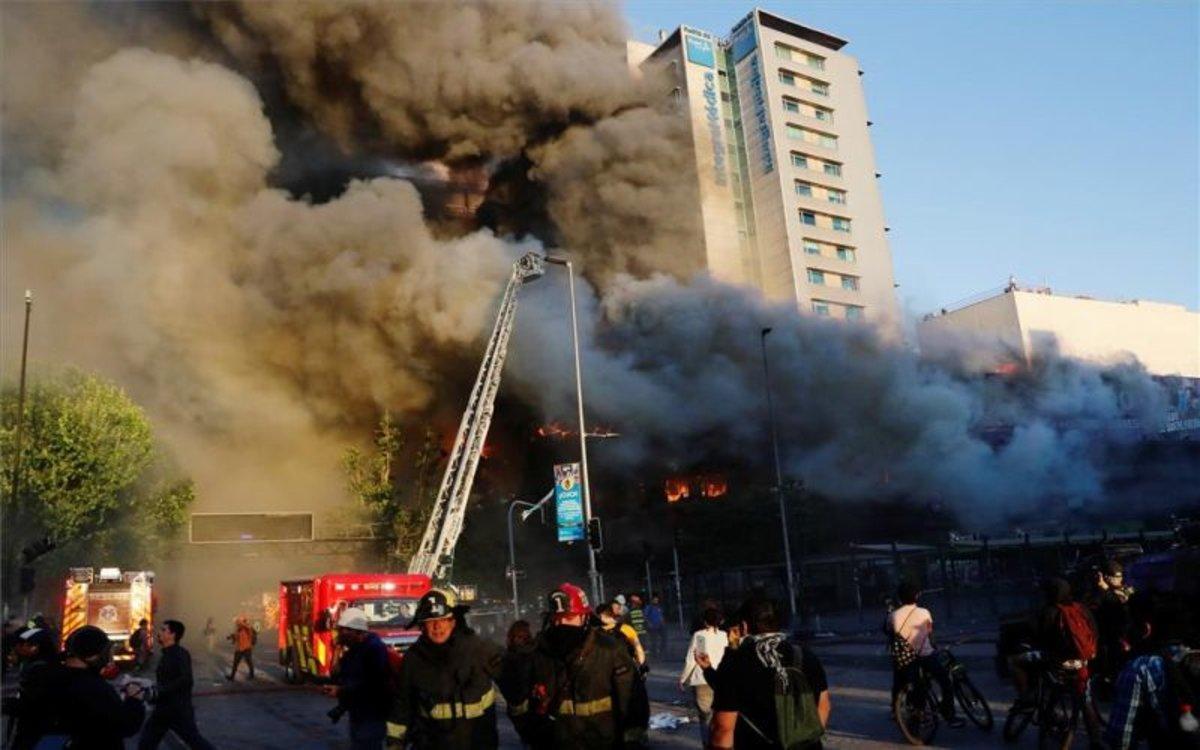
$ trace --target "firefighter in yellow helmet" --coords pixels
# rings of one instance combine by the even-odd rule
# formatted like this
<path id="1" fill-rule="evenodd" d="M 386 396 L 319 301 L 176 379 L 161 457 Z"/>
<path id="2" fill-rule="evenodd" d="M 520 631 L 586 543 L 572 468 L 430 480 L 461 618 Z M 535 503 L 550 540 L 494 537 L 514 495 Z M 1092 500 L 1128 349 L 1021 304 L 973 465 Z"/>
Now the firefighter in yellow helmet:
<path id="1" fill-rule="evenodd" d="M 406 652 L 400 667 L 394 699 L 388 722 L 389 746 L 398 747 L 410 746 L 422 750 L 466 750 L 474 748 L 496 748 L 498 743 L 493 680 L 499 673 L 502 661 L 501 647 L 477 637 L 466 624 L 464 615 L 468 608 L 458 604 L 454 592 L 442 589 L 432 589 L 421 598 L 409 627 L 420 626 L 421 636 Z"/>

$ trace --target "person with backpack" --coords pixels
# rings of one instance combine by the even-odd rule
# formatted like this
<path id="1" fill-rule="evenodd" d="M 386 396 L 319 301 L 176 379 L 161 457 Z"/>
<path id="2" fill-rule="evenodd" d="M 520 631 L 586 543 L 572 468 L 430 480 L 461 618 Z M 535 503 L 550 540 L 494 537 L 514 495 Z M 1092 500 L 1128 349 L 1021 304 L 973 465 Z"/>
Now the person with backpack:
<path id="1" fill-rule="evenodd" d="M 636 665 L 624 645 L 608 634 L 588 624 L 591 612 L 585 592 L 574 584 L 564 583 L 548 595 L 547 627 L 537 637 L 530 670 L 530 684 L 525 692 L 529 703 L 532 747 L 536 750 L 563 748 L 586 750 L 611 750 L 622 747 L 628 739 L 636 739 L 638 727 L 629 727 L 628 722 Z"/>
<path id="2" fill-rule="evenodd" d="M 1101 727 L 1098 713 L 1092 700 L 1090 666 L 1098 652 L 1098 628 L 1089 608 L 1074 600 L 1069 583 L 1065 579 L 1054 577 L 1045 580 L 1042 585 L 1044 602 L 1037 619 L 1035 643 L 1044 656 L 1044 664 L 1047 668 L 1069 670 L 1075 674 L 1077 694 L 1082 704 L 1082 715 L 1089 740 L 1093 746 L 1099 746 Z"/>
<path id="3" fill-rule="evenodd" d="M 886 625 L 890 640 L 889 649 L 892 657 L 893 675 L 891 694 L 893 706 L 902 686 L 916 680 L 921 669 L 926 670 L 937 682 L 941 690 L 942 703 L 940 708 L 948 726 L 959 727 L 965 722 L 955 713 L 954 693 L 949 676 L 935 654 L 932 641 L 933 633 L 933 617 L 928 609 L 918 606 L 919 590 L 914 584 L 905 581 L 898 588 L 899 606 L 890 613 Z"/>
<path id="4" fill-rule="evenodd" d="M 831 710 L 827 679 L 821 663 L 811 651 L 791 641 L 783 629 L 781 613 L 776 603 L 761 596 L 753 596 L 744 603 L 737 618 L 747 625 L 749 634 L 735 650 L 726 651 L 717 673 L 718 677 L 714 699 L 710 747 L 749 750 L 786 748 L 790 750 L 819 750 Z"/>
<path id="5" fill-rule="evenodd" d="M 339 615 L 336 634 L 337 642 L 343 649 L 332 677 L 334 684 L 325 686 L 322 691 L 337 700 L 337 707 L 328 714 L 335 723 L 344 713 L 349 715 L 348 729 L 351 748 L 355 750 L 380 750 L 384 745 L 387 734 L 386 724 L 391 702 L 391 677 L 388 649 L 378 635 L 370 631 L 365 611 L 356 607 L 348 607 Z"/>
<path id="6" fill-rule="evenodd" d="M 243 660 L 247 664 L 249 673 L 249 680 L 254 681 L 253 649 L 257 640 L 257 632 L 250 624 L 248 618 L 244 615 L 239 615 L 235 621 L 235 631 L 227 638 L 234 644 L 234 651 L 231 672 L 227 679 L 231 681 L 235 680 L 239 665 Z"/>
<path id="7" fill-rule="evenodd" d="M 459 605 L 452 590 L 432 589 L 421 597 L 409 628 L 419 627 L 422 635 L 404 654 L 387 723 L 387 734 L 390 742 L 423 750 L 463 750 L 496 748 L 499 742 L 496 718 L 494 680 L 499 676 L 503 659 L 500 647 L 475 635 L 465 621 L 466 606 Z"/>

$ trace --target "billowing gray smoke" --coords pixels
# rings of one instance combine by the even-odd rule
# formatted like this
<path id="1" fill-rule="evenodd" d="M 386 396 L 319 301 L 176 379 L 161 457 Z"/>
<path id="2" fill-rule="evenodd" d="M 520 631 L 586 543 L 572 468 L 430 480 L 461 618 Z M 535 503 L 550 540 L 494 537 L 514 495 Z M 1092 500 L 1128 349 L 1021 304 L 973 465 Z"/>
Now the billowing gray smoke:
<path id="1" fill-rule="evenodd" d="M 787 462 L 813 489 L 843 499 L 912 493 L 978 509 L 967 520 L 981 524 L 1044 500 L 1099 499 L 1106 476 L 1096 438 L 1131 406 L 1145 414 L 1162 414 L 1159 389 L 1133 366 L 1106 373 L 1058 360 L 1010 383 L 976 380 L 881 341 L 869 329 L 808 319 L 702 277 L 690 278 L 681 264 L 693 239 L 679 222 L 687 196 L 674 189 L 688 161 L 679 120 L 657 109 L 629 77 L 621 57 L 622 27 L 611 9 L 577 3 L 251 3 L 198 10 L 251 75 L 282 75 L 292 104 L 351 149 L 366 144 L 384 156 L 480 163 L 521 155 L 542 187 L 564 251 L 580 259 L 598 285 L 584 295 L 588 403 L 592 416 L 622 431 L 621 459 L 637 469 L 659 460 L 753 460 L 765 444 L 759 330 L 772 325 L 771 354 Z M 204 509 L 303 508 L 342 503 L 336 457 L 345 443 L 363 438 L 379 411 L 423 415 L 437 402 L 450 369 L 475 360 L 512 258 L 533 246 L 478 232 L 446 242 L 429 233 L 416 190 L 402 179 L 361 180 L 325 204 L 296 199 L 271 182 L 280 157 L 256 87 L 210 47 L 202 60 L 131 47 L 98 56 L 73 86 L 58 87 L 54 64 L 31 70 L 22 90 L 65 93 L 66 139 L 27 154 L 32 163 L 5 203 L 6 299 L 23 286 L 38 288 L 42 357 L 103 370 L 127 386 L 151 411 L 198 480 Z M 507 376 L 508 389 L 549 416 L 568 415 L 572 381 L 561 285 L 545 279 L 527 289 Z M 974 436 L 990 420 L 1016 425 L 1013 439 L 998 451 Z M 5 109 L 9 122 L 35 124 L 37 117 Z M 9 57 L 6 77 L 23 62 Z"/>

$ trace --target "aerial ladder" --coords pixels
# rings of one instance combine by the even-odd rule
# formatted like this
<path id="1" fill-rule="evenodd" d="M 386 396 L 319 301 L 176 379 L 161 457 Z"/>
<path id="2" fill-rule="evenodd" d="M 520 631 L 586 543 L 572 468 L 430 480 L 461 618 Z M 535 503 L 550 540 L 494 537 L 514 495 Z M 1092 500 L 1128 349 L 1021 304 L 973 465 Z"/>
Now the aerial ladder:
<path id="1" fill-rule="evenodd" d="M 458 430 L 431 514 L 418 549 L 410 561 L 408 568 L 410 573 L 429 575 L 436 580 L 445 580 L 452 569 L 454 550 L 462 529 L 474 478 L 490 424 L 510 336 L 515 322 L 517 294 L 522 285 L 543 275 L 545 270 L 542 256 L 530 251 L 513 263 L 511 275 L 504 292 L 495 324 Z"/>

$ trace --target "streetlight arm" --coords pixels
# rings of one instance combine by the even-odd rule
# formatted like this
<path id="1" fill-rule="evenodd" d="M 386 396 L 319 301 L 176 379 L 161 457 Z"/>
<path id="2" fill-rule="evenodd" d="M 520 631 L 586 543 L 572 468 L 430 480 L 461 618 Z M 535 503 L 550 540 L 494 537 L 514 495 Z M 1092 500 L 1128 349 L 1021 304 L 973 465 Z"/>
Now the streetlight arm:
<path id="1" fill-rule="evenodd" d="M 552 487 L 541 500 L 536 503 L 529 503 L 521 501 L 517 501 L 513 504 L 518 504 L 526 507 L 521 514 L 521 521 L 524 522 L 536 511 L 548 502 L 554 495 L 554 490 Z"/>

